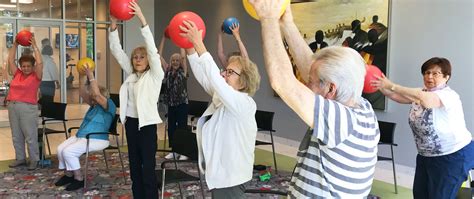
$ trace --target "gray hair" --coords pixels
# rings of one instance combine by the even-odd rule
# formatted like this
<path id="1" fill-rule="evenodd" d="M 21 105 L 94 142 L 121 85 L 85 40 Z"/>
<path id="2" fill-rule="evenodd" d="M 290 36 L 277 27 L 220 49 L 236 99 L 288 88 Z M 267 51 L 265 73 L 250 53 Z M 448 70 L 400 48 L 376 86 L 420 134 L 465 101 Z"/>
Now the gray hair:
<path id="1" fill-rule="evenodd" d="M 346 104 L 352 101 L 358 104 L 360 103 L 366 70 L 364 61 L 360 54 L 351 48 L 336 46 L 330 46 L 332 47 L 327 47 L 319 51 L 313 55 L 314 60 L 320 62 L 317 72 L 321 81 L 326 83 L 330 82 L 336 85 L 337 88 L 335 100 L 341 103 Z"/>
<path id="2" fill-rule="evenodd" d="M 103 86 L 98 85 L 100 94 L 106 98 L 109 98 L 110 96 L 108 89 Z M 91 86 L 90 84 L 86 84 L 84 90 L 90 97 L 91 94 Z"/>

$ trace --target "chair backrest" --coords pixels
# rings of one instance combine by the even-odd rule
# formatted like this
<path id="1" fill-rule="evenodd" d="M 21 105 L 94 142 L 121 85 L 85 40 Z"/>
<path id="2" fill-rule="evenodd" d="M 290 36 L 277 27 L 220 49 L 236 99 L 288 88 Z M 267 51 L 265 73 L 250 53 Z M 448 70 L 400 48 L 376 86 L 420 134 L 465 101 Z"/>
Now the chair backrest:
<path id="1" fill-rule="evenodd" d="M 188 115 L 195 116 L 193 117 L 198 117 L 202 116 L 205 111 L 206 110 L 208 106 L 208 102 L 204 101 L 200 101 L 190 100 L 188 102 Z"/>
<path id="2" fill-rule="evenodd" d="M 115 114 L 115 115 L 109 128 L 109 132 L 113 133 L 117 133 L 117 124 L 119 117 L 120 119 L 119 114 Z"/>
<path id="3" fill-rule="evenodd" d="M 41 112 L 40 117 L 51 118 L 51 119 L 62 120 L 66 120 L 65 116 L 67 104 L 63 103 L 53 102 L 46 102 L 42 104 L 41 105 Z"/>
<path id="4" fill-rule="evenodd" d="M 380 143 L 390 144 L 394 144 L 394 135 L 396 124 L 391 122 L 381 121 L 379 119 L 378 123 L 380 132 Z"/>
<path id="5" fill-rule="evenodd" d="M 115 94 L 111 93 L 109 95 L 111 100 L 113 101 L 116 107 L 120 107 L 120 105 L 119 94 Z"/>
<path id="6" fill-rule="evenodd" d="M 270 112 L 266 111 L 257 110 L 255 115 L 256 123 L 257 121 L 257 126 L 259 131 L 274 131 L 273 126 L 272 127 L 273 123 L 274 112 Z"/>
<path id="7" fill-rule="evenodd" d="M 186 129 L 179 128 L 175 130 L 174 135 L 173 151 L 179 154 L 187 156 L 190 160 L 198 160 L 198 149 L 197 145 L 196 134 L 191 131 L 187 129 Z"/>

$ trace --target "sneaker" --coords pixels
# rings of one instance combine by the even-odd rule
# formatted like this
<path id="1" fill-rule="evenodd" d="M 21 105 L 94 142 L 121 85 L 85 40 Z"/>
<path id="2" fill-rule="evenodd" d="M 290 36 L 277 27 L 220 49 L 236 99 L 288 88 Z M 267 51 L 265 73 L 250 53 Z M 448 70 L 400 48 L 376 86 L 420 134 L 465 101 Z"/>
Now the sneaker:
<path id="1" fill-rule="evenodd" d="M 84 180 L 81 181 L 74 179 L 73 180 L 68 186 L 66 186 L 65 190 L 68 191 L 74 191 L 84 187 Z"/>
<path id="2" fill-rule="evenodd" d="M 181 155 L 179 156 L 179 160 L 188 160 L 189 158 L 187 156 Z"/>
<path id="3" fill-rule="evenodd" d="M 17 167 L 26 165 L 26 161 L 24 160 L 17 160 L 12 163 L 10 164 L 9 165 L 10 168 L 15 168 Z"/>
<path id="4" fill-rule="evenodd" d="M 175 153 L 171 153 L 167 154 L 164 158 L 170 160 L 174 159 L 174 158 L 178 159 L 179 158 L 179 154 Z"/>
<path id="5" fill-rule="evenodd" d="M 35 170 L 37 168 L 38 162 L 39 161 L 32 161 L 28 164 L 28 168 L 26 169 L 31 170 Z"/>
<path id="6" fill-rule="evenodd" d="M 65 175 L 63 176 L 56 182 L 55 181 L 55 186 L 63 186 L 67 184 L 72 183 L 74 181 L 74 177 L 72 176 L 70 176 L 70 177 Z"/>

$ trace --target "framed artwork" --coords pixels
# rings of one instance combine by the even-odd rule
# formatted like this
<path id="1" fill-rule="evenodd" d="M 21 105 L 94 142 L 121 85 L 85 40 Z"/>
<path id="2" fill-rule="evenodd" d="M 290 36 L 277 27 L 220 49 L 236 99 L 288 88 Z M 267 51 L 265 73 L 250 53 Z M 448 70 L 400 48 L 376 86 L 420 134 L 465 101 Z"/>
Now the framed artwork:
<path id="1" fill-rule="evenodd" d="M 292 0 L 291 8 L 295 22 L 299 30 L 311 49 L 315 52 L 327 46 L 344 46 L 352 48 L 359 52 L 366 62 L 368 64 L 376 66 L 386 75 L 387 69 L 387 58 L 389 31 L 389 10 L 390 0 Z M 369 100 L 375 109 L 385 109 L 385 97 L 380 91 L 370 94 L 364 93 L 362 96 Z M 294 67 L 295 75 L 299 74 L 295 67 Z"/>

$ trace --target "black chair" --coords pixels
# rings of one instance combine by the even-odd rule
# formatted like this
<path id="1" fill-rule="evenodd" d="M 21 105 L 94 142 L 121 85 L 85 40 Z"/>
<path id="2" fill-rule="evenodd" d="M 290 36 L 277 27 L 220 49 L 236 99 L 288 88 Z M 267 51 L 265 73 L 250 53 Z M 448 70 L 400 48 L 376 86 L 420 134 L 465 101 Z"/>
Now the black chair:
<path id="1" fill-rule="evenodd" d="M 156 170 L 156 174 L 158 182 L 159 189 L 161 190 L 161 198 L 165 198 L 164 197 L 165 184 L 174 183 L 178 183 L 179 190 L 182 197 L 183 197 L 181 186 L 180 182 L 199 181 L 202 194 L 202 197 L 205 198 L 205 195 L 202 182 L 200 170 L 198 166 L 198 151 L 196 138 L 196 134 L 188 129 L 177 129 L 174 134 L 174 138 L 175 142 L 172 151 L 168 150 L 157 150 L 159 151 L 174 152 L 188 157 L 188 160 L 176 160 L 176 156 L 173 160 L 167 160 L 161 163 L 161 169 Z M 183 163 L 191 163 L 195 165 L 198 172 L 198 176 L 190 174 L 186 171 L 179 168 L 178 165 Z M 171 168 L 170 166 L 175 166 Z"/>
<path id="2" fill-rule="evenodd" d="M 271 145 L 272 147 L 273 159 L 274 161 L 275 173 L 278 173 L 276 158 L 274 146 L 273 132 L 276 132 L 273 128 L 273 122 L 274 112 L 272 112 L 257 110 L 255 116 L 255 117 L 257 123 L 258 131 L 268 131 L 270 136 L 271 141 L 270 142 L 266 141 L 256 140 L 255 146 L 262 145 Z"/>
<path id="3" fill-rule="evenodd" d="M 42 128 L 38 129 L 38 133 L 42 133 L 40 134 L 44 137 L 43 138 L 42 140 L 44 144 L 44 139 L 46 139 L 49 154 L 51 157 L 51 151 L 49 142 L 48 135 L 53 134 L 64 133 L 67 140 L 69 136 L 66 125 L 67 119 L 65 119 L 66 108 L 67 104 L 63 103 L 51 102 L 44 102 L 41 104 L 41 112 L 40 116 L 42 119 Z M 48 124 L 60 122 L 64 123 L 63 124 L 63 130 L 59 130 L 51 129 L 46 127 L 47 123 Z M 41 153 L 42 160 L 44 160 L 44 155 L 43 150 L 42 148 Z"/>
<path id="4" fill-rule="evenodd" d="M 382 121 L 379 120 L 378 122 L 380 133 L 380 140 L 378 144 L 379 145 L 390 145 L 391 155 L 390 157 L 382 156 L 378 156 L 378 161 L 390 161 L 392 162 L 393 172 L 394 179 L 395 193 L 398 194 L 398 192 L 396 176 L 395 162 L 393 152 L 393 146 L 397 146 L 397 145 L 394 141 L 394 134 L 396 125 L 395 123 Z"/>
<path id="5" fill-rule="evenodd" d="M 87 174 L 89 163 L 89 146 L 90 136 L 93 135 L 101 135 L 105 134 L 115 136 L 116 144 L 116 146 L 109 145 L 107 148 L 103 149 L 103 153 L 106 166 L 107 170 L 109 169 L 108 166 L 107 158 L 106 153 L 107 150 L 116 150 L 118 151 L 122 169 L 123 174 L 124 182 L 126 185 L 125 169 L 120 148 L 119 141 L 117 130 L 117 123 L 119 118 L 119 114 L 115 114 L 115 117 L 114 117 L 110 127 L 109 128 L 109 132 L 95 132 L 87 134 L 86 137 L 87 141 L 86 154 L 85 161 L 86 159 L 84 174 L 84 189 L 88 188 L 87 187 Z M 67 130 L 70 134 L 73 129 L 79 129 L 79 127 L 72 127 Z"/>
<path id="6" fill-rule="evenodd" d="M 115 94 L 111 93 L 109 95 L 110 98 L 114 103 L 117 108 L 120 108 L 120 101 L 119 94 Z M 125 136 L 124 124 L 122 124 L 120 118 L 118 119 L 118 123 L 121 123 L 122 129 L 122 133 L 121 137 L 122 141 L 122 147 L 124 144 L 124 134 Z"/>

